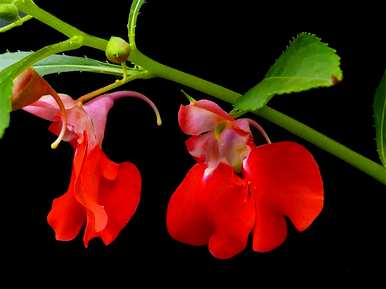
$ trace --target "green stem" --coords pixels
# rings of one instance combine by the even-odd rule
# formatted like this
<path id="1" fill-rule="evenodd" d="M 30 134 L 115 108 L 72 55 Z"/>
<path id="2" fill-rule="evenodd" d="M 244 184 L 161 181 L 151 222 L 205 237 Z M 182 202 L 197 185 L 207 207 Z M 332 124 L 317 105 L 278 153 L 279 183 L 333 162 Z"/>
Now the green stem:
<path id="1" fill-rule="evenodd" d="M 35 18 L 45 24 L 60 32 L 70 38 L 76 36 L 80 36 L 84 38 L 83 45 L 87 46 L 104 51 L 107 45 L 108 41 L 104 39 L 94 36 L 88 34 L 67 23 L 47 12 L 39 7 L 31 0 L 16 0 L 15 4 L 19 10 Z"/>
<path id="2" fill-rule="evenodd" d="M 286 115 L 267 106 L 253 113 L 266 119 L 300 137 L 343 160 L 382 183 L 386 185 L 386 168 L 367 158 L 359 154 L 330 138 L 305 125 L 298 121 Z M 241 94 L 192 75 L 180 71 L 157 62 L 144 55 L 138 50 L 135 49 L 131 51 L 129 59 L 134 63 L 143 67 L 155 76 L 176 82 L 192 88 L 232 104 L 241 96 Z"/>

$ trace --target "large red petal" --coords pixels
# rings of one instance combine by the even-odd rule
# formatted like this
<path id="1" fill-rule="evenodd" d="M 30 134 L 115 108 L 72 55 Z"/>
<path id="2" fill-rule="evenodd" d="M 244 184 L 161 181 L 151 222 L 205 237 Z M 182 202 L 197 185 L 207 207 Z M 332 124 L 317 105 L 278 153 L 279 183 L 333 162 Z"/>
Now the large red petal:
<path id="1" fill-rule="evenodd" d="M 216 257 L 223 259 L 232 257 L 243 250 L 247 243 L 248 234 L 252 230 L 254 222 L 254 210 L 253 203 L 248 194 L 248 190 L 245 184 L 238 176 L 234 174 L 233 169 L 227 165 L 221 164 L 215 169 L 211 175 L 204 179 L 204 173 L 207 166 L 203 164 L 196 164 L 189 172 L 170 200 L 167 213 L 167 224 L 168 230 L 172 237 L 179 241 L 193 245 L 203 245 L 208 244 L 210 252 Z"/>
<path id="2" fill-rule="evenodd" d="M 106 245 L 110 244 L 117 236 L 123 228 L 129 222 L 137 207 L 140 199 L 141 183 L 141 177 L 137 168 L 132 164 L 128 162 L 117 164 L 108 159 L 98 145 L 89 154 L 82 172 L 82 187 L 88 190 L 83 194 L 80 199 L 87 210 L 87 223 L 83 240 L 86 247 L 91 239 L 100 236 Z M 98 209 L 103 209 L 102 214 Z"/>
<path id="3" fill-rule="evenodd" d="M 242 251 L 246 247 L 249 234 L 253 228 L 255 216 L 254 203 L 249 194 L 247 185 L 240 177 L 236 175 L 233 169 L 229 166 L 224 164 L 220 164 L 210 177 L 208 177 L 205 188 L 208 194 L 208 213 L 213 224 L 214 229 L 209 242 L 209 251 L 216 257 L 222 259 L 230 258 Z"/>
<path id="4" fill-rule="evenodd" d="M 110 244 L 117 236 L 124 227 L 129 221 L 135 212 L 140 200 L 141 184 L 141 176 L 139 171 L 136 166 L 128 162 L 119 164 L 119 168 L 115 179 L 103 178 L 100 184 L 99 201 L 104 207 L 108 216 L 108 222 L 106 228 L 102 231 L 99 234 L 103 241 L 106 245 Z M 108 177 L 111 177 L 111 167 L 110 165 L 109 173 Z"/>
<path id="5" fill-rule="evenodd" d="M 172 196 L 169 202 L 167 212 L 167 228 L 170 235 L 175 239 L 182 242 L 193 245 L 204 245 L 208 243 L 211 234 L 213 230 L 211 223 L 207 214 L 207 193 L 204 189 L 203 176 L 207 165 L 201 164 L 197 164 L 193 166 Z"/>
<path id="6" fill-rule="evenodd" d="M 244 170 L 247 180 L 251 183 L 250 188 L 256 203 L 256 222 L 254 238 L 254 249 L 258 251 L 266 251 L 277 247 L 285 239 L 284 228 L 284 216 L 289 217 L 297 229 L 301 231 L 306 229 L 321 212 L 323 205 L 323 185 L 318 166 L 311 154 L 302 146 L 292 142 L 282 142 L 261 146 L 254 148 L 246 160 Z"/>

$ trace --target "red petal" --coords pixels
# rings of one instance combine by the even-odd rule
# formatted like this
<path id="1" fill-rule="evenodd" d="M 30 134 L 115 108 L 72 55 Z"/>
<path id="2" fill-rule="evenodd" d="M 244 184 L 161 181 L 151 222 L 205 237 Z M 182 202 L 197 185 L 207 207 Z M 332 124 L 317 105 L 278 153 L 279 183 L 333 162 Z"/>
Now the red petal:
<path id="1" fill-rule="evenodd" d="M 180 106 L 180 108 L 178 116 L 179 124 L 184 133 L 191 135 L 199 135 L 206 132 L 214 129 L 219 124 L 225 121 L 233 121 L 233 119 L 215 103 L 207 100 L 201 100 L 185 106 Z"/>
<path id="2" fill-rule="evenodd" d="M 102 174 L 100 166 L 100 161 L 103 156 L 103 153 L 99 146 L 97 145 L 87 153 L 80 171 L 79 176 L 77 180 L 75 192 L 75 196 L 79 203 L 81 203 L 88 211 L 92 213 L 93 221 L 88 220 L 87 226 L 88 228 L 91 224 L 96 232 L 102 231 L 107 225 L 108 217 L 104 208 L 99 202 L 100 179 Z"/>
<path id="3" fill-rule="evenodd" d="M 256 216 L 255 225 L 253 233 L 253 250 L 259 252 L 266 252 L 270 251 L 274 249 L 280 245 L 285 241 L 287 234 L 287 225 L 285 220 L 283 216 L 279 214 L 274 213 L 272 209 L 266 204 L 259 202 L 259 204 L 256 203 Z"/>
<path id="4" fill-rule="evenodd" d="M 93 214 L 90 211 L 86 211 L 87 221 L 85 229 L 83 239 L 84 245 L 87 249 L 90 240 L 98 236 L 98 234 L 95 230 L 95 223 Z"/>
<path id="5" fill-rule="evenodd" d="M 206 165 L 202 164 L 197 164 L 191 169 L 182 183 L 173 195 L 169 203 L 167 215 L 167 224 L 169 232 L 174 239 L 193 245 L 201 245 L 208 244 L 210 252 L 216 257 L 221 259 L 230 258 L 243 250 L 247 243 L 247 237 L 253 226 L 254 222 L 254 210 L 253 203 L 249 197 L 247 187 L 243 181 L 233 172 L 232 168 L 221 163 L 214 172 L 203 181 Z"/>
<path id="6" fill-rule="evenodd" d="M 211 217 L 214 228 L 215 228 L 209 242 L 209 251 L 216 257 L 222 259 L 230 258 L 242 251 L 246 247 L 249 234 L 253 228 L 255 217 L 254 203 L 249 194 L 247 185 L 242 179 L 235 174 L 233 169 L 229 166 L 224 164 L 220 164 L 211 177 L 208 178 L 206 189 L 209 196 L 208 209 L 208 213 Z"/>
<path id="7" fill-rule="evenodd" d="M 85 214 L 83 209 L 81 205 L 77 202 L 73 196 L 73 192 L 69 191 L 53 201 L 52 208 L 47 218 L 49 225 L 53 228 L 55 232 L 56 240 L 66 241 L 74 239 L 79 232 L 85 220 Z"/>
<path id="8" fill-rule="evenodd" d="M 111 181 L 115 180 L 117 177 L 119 173 L 120 165 L 110 160 L 102 151 L 100 162 L 100 166 L 102 173 L 103 177 Z"/>
<path id="9" fill-rule="evenodd" d="M 128 162 L 126 162 L 119 165 L 119 168 L 116 177 L 113 181 L 106 178 L 102 179 L 100 186 L 100 196 L 99 201 L 104 207 L 108 216 L 108 222 L 106 228 L 99 234 L 106 245 L 110 244 L 117 236 L 131 218 L 136 210 L 140 199 L 141 185 L 141 176 L 139 171 L 136 166 Z"/>
<path id="10" fill-rule="evenodd" d="M 284 228 L 284 216 L 289 217 L 297 229 L 301 231 L 306 229 L 321 212 L 323 205 L 323 184 L 317 164 L 310 153 L 304 147 L 292 142 L 281 142 L 278 143 L 260 146 L 253 149 L 245 163 L 245 171 L 246 179 L 251 182 L 251 190 L 256 203 L 256 222 L 254 238 L 254 249 L 257 251 L 266 251 L 277 247 L 285 239 Z M 283 219 L 281 222 L 279 218 Z"/>
<path id="11" fill-rule="evenodd" d="M 77 187 L 77 181 L 80 174 L 85 159 L 87 148 L 87 139 L 77 147 L 74 157 L 72 173 L 68 192 L 53 201 L 52 208 L 47 218 L 48 222 L 55 232 L 57 240 L 72 240 L 79 232 L 85 220 L 85 212 L 83 206 L 75 199 L 75 191 Z"/>
<path id="12" fill-rule="evenodd" d="M 208 243 L 211 234 L 213 230 L 206 209 L 207 201 L 207 192 L 203 190 L 204 186 L 203 179 L 203 175 L 207 165 L 201 164 L 196 164 L 188 173 L 183 181 L 172 196 L 169 202 L 167 212 L 167 228 L 171 236 L 175 239 L 179 241 L 193 245 L 203 245 Z"/>
<path id="13" fill-rule="evenodd" d="M 98 145 L 89 154 L 86 161 L 80 178 L 82 182 L 78 189 L 83 189 L 84 193 L 80 199 L 87 210 L 87 223 L 83 239 L 86 247 L 91 239 L 100 236 L 106 245 L 110 244 L 129 221 L 136 209 L 140 199 L 141 183 L 141 177 L 137 168 L 132 164 L 128 162 L 117 164 L 108 159 Z"/>

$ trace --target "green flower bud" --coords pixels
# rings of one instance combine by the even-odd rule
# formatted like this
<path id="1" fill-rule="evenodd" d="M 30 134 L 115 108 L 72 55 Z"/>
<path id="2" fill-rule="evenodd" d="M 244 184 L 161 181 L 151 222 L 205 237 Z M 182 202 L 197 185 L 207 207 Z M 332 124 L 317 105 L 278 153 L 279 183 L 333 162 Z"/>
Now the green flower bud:
<path id="1" fill-rule="evenodd" d="M 120 64 L 126 61 L 128 58 L 130 51 L 130 47 L 128 42 L 121 38 L 112 36 L 109 41 L 106 48 L 106 55 L 107 59 L 113 63 Z"/>
<path id="2" fill-rule="evenodd" d="M 16 21 L 19 17 L 19 12 L 17 7 L 13 4 L 0 4 L 0 18 L 10 22 L 12 22 Z"/>

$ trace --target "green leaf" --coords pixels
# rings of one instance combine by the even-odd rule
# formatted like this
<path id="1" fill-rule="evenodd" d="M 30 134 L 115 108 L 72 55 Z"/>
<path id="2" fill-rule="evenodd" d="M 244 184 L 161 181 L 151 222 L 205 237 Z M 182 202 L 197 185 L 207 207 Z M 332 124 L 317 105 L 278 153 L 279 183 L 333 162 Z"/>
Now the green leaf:
<path id="1" fill-rule="evenodd" d="M 340 68 L 340 59 L 335 50 L 329 47 L 317 37 L 311 34 L 305 33 L 301 33 L 291 42 L 286 50 L 276 61 L 267 73 L 262 81 L 252 88 L 236 102 L 235 109 L 241 111 L 253 111 L 265 106 L 273 96 L 279 94 L 284 94 L 303 91 L 314 88 L 331 86 L 342 80 L 342 72 Z"/>
<path id="2" fill-rule="evenodd" d="M 10 102 L 8 97 L 1 97 L 4 95 L 11 95 L 12 91 L 12 82 L 5 82 L 4 84 L 0 82 L 0 139 L 1 139 L 3 135 L 5 130 L 9 125 L 10 117 L 9 119 L 9 114 L 12 108 L 11 107 L 11 102 Z"/>
<path id="3" fill-rule="evenodd" d="M 386 69 L 384 74 L 379 86 L 376 91 L 374 101 L 374 113 L 376 133 L 376 139 L 377 149 L 380 159 L 386 168 Z"/>
<path id="4" fill-rule="evenodd" d="M 121 66 L 98 61 L 93 59 L 63 55 L 52 55 L 38 62 L 33 65 L 34 69 L 42 76 L 49 74 L 65 72 L 81 71 L 99 73 L 109 74 L 118 76 L 122 76 L 122 71 Z M 32 52 L 16 52 L 12 53 L 8 52 L 0 55 L 0 70 L 32 54 Z"/>

